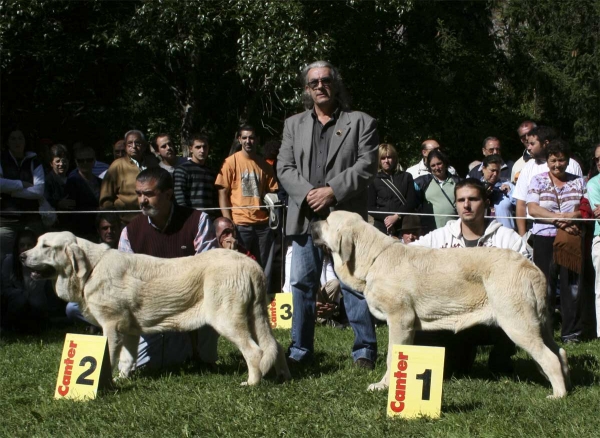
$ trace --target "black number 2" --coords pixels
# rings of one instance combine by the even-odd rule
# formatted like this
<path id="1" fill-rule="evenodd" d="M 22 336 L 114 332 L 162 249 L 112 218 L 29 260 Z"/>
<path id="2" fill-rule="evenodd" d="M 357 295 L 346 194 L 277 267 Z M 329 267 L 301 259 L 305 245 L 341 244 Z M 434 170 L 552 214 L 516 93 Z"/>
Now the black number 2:
<path id="1" fill-rule="evenodd" d="M 431 379 L 432 371 L 431 369 L 427 369 L 421 374 L 416 375 L 416 379 L 421 380 L 423 381 L 422 396 L 422 400 L 430 400 Z"/>
<path id="2" fill-rule="evenodd" d="M 76 383 L 83 385 L 93 385 L 94 380 L 86 378 L 94 372 L 97 366 L 97 362 L 95 358 L 90 356 L 86 356 L 81 359 L 79 366 L 84 366 L 87 362 L 91 366 L 86 370 L 77 378 Z"/>
<path id="3" fill-rule="evenodd" d="M 289 304 L 284 304 L 280 306 L 280 309 L 284 311 L 284 314 L 280 316 L 282 320 L 287 320 L 291 319 L 292 315 L 291 309 L 291 305 Z"/>

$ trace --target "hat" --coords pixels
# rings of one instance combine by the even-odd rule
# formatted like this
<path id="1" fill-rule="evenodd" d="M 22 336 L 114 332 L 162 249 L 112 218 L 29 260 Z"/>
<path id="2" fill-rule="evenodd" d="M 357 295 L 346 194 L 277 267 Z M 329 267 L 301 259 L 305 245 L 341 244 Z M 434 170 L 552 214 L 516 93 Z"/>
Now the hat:
<path id="1" fill-rule="evenodd" d="M 418 231 L 422 229 L 420 221 L 420 217 L 416 215 L 411 215 L 407 216 L 402 216 L 401 228 L 399 229 L 399 233 L 404 233 L 410 231 Z"/>

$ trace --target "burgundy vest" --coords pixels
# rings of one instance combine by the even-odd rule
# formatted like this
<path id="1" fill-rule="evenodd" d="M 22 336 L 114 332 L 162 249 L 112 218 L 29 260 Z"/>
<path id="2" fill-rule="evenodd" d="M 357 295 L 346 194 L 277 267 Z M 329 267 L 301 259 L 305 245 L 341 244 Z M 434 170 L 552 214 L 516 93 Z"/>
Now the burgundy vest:
<path id="1" fill-rule="evenodd" d="M 190 256 L 195 255 L 194 240 L 198 232 L 198 227 L 202 212 L 196 210 L 183 207 L 173 204 L 174 211 L 171 220 L 166 229 L 160 232 L 148 222 L 148 217 L 140 214 L 127 225 L 127 231 L 130 244 L 134 253 L 143 254 L 164 258 L 172 258 Z"/>

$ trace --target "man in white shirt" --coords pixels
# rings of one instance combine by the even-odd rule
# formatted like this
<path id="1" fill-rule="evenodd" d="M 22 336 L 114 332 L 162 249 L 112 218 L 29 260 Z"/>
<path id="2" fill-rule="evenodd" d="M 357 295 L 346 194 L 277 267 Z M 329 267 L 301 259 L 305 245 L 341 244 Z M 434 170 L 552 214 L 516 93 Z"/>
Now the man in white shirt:
<path id="1" fill-rule="evenodd" d="M 482 182 L 473 178 L 468 178 L 456 184 L 455 189 L 456 208 L 460 219 L 449 221 L 446 225 L 431 232 L 410 244 L 435 248 L 493 247 L 514 250 L 529 258 L 525 242 L 515 231 L 502 225 L 495 220 L 486 220 L 484 216 L 489 204 L 486 195 L 486 189 Z M 417 332 L 414 344 L 444 346 L 446 350 L 446 372 L 467 373 L 474 362 L 478 345 L 494 345 L 489 358 L 488 364 L 491 371 L 499 373 L 511 373 L 513 368 L 511 358 L 516 350 L 514 344 L 499 327 L 476 326 L 455 334 L 449 331 Z"/>
<path id="2" fill-rule="evenodd" d="M 549 142 L 557 137 L 556 131 L 553 128 L 545 126 L 539 126 L 532 129 L 527 135 L 528 147 L 528 151 L 532 158 L 523 168 L 520 173 L 513 196 L 517 201 L 516 207 L 517 225 L 517 229 L 520 235 L 524 236 L 527 231 L 526 219 L 519 219 L 519 217 L 523 217 L 527 214 L 526 207 L 526 199 L 529 185 L 534 176 L 549 171 L 546 161 L 546 156 L 545 149 Z M 580 166 L 575 160 L 570 159 L 567 167 L 566 172 L 580 176 L 582 176 L 582 171 Z M 529 215 L 528 218 L 532 219 Z"/>

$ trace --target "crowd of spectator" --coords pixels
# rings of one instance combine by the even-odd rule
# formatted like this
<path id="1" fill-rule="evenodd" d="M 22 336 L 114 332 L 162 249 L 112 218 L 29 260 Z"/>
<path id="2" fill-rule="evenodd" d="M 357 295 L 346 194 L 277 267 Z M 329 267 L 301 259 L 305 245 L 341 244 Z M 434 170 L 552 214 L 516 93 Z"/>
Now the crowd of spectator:
<path id="1" fill-rule="evenodd" d="M 313 360 L 314 320 L 326 321 L 336 315 L 335 326 L 351 326 L 355 334 L 352 356 L 357 366 L 371 368 L 377 355 L 374 323 L 363 300 L 337 280 L 326 257 L 312 243 L 308 224 L 337 208 L 370 215 L 371 222 L 381 232 L 409 244 L 440 248 L 489 246 L 512 249 L 533 260 L 547 277 L 547 300 L 560 319 L 562 342 L 580 342 L 600 334 L 600 276 L 593 271 L 600 269 L 600 224 L 580 218 L 600 218 L 600 143 L 588 162 L 577 163 L 567 142 L 550 127 L 524 120 L 516 132 L 525 149 L 515 162 L 503 156 L 500 139 L 491 135 L 482 140 L 482 153 L 461 176 L 435 138 L 422 141 L 420 161 L 405 170 L 395 146 L 378 141 L 375 119 L 349 108 L 340 75 L 330 63 L 317 62 L 303 70 L 305 112 L 286 120 L 282 143 L 270 142 L 261 156 L 256 131 L 251 125 L 239 126 L 229 155 L 218 170 L 206 164 L 211 150 L 209 137 L 199 132 L 188 139 L 185 157 L 181 157 L 171 134 L 159 133 L 150 143 L 139 129 L 128 131 L 114 145 L 111 165 L 99 161 L 93 148 L 78 142 L 70 148 L 52 143 L 40 156 L 29 150 L 24 132 L 16 127 L 6 135 L 0 161 L 1 208 L 0 257 L 2 264 L 2 327 L 19 330 L 41 329 L 54 316 L 66 313 L 47 282 L 32 282 L 18 255 L 33 246 L 41 232 L 70 231 L 79 236 L 124 251 L 164 257 L 189 256 L 218 247 L 239 251 L 256 260 L 266 272 L 270 292 L 288 291 L 294 294 L 294 316 L 289 361 L 301 363 Z M 505 335 L 478 329 L 456 338 L 450 333 L 422 337 L 421 343 L 442 344 L 465 360 L 455 363 L 457 371 L 469 370 L 477 344 L 492 343 L 501 351 L 489 365 L 497 371 L 509 371 L 514 347 Z M 155 335 L 142 338 L 137 365 L 183 360 L 193 351 L 188 337 Z M 191 340 L 202 346 L 203 360 L 212 365 L 216 360 L 216 333 L 206 329 Z M 286 209 L 268 211 L 265 196 L 276 193 Z M 67 317 L 94 325 L 84 317 L 73 302 L 66 306 Z M 584 177 L 582 167 L 591 169 Z"/>

